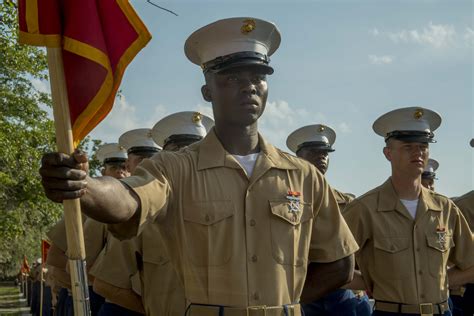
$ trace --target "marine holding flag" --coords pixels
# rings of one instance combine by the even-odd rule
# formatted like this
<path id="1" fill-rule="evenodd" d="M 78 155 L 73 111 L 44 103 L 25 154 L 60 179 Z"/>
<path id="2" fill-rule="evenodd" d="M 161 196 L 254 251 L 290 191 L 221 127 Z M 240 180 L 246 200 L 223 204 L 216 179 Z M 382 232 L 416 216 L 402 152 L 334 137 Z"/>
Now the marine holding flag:
<path id="1" fill-rule="evenodd" d="M 47 47 L 49 68 L 58 151 L 70 155 L 76 146 L 111 110 L 122 77 L 127 66 L 135 56 L 147 43 L 152 37 L 127 0 L 94 0 L 72 1 L 48 0 L 19 0 L 19 36 L 20 43 Z M 90 312 L 85 265 L 85 253 L 79 200 L 64 201 L 69 263 L 71 272 L 72 290 L 74 301 L 74 314 L 87 316 Z"/>

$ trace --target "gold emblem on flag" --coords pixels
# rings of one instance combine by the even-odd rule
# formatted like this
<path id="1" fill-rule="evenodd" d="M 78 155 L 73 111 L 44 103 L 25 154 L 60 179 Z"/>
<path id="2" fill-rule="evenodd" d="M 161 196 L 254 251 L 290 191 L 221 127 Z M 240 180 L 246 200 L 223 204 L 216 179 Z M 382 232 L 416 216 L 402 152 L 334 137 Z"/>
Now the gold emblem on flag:
<path id="1" fill-rule="evenodd" d="M 422 109 L 417 109 L 419 110 L 416 110 L 414 114 L 414 118 L 418 120 L 419 119 L 424 115 L 424 113 Z"/>
<path id="2" fill-rule="evenodd" d="M 193 123 L 197 123 L 201 121 L 202 119 L 202 114 L 198 112 L 196 112 L 193 114 L 192 121 Z"/>
<path id="3" fill-rule="evenodd" d="M 243 21 L 244 24 L 242 25 L 241 30 L 242 34 L 248 34 L 254 30 L 255 30 L 256 26 L 256 22 L 252 19 L 248 19 Z"/>

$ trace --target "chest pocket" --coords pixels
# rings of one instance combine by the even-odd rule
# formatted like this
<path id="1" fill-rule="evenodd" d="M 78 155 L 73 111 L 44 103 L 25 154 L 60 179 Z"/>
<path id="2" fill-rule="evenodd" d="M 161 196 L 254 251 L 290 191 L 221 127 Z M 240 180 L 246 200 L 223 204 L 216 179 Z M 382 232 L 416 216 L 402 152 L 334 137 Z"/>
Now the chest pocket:
<path id="1" fill-rule="evenodd" d="M 226 200 L 221 200 L 219 201 L 195 201 L 184 209 L 184 214 L 183 214 L 186 238 L 186 251 L 191 262 L 197 266 L 217 266 L 222 265 L 229 261 L 232 255 L 233 249 L 234 208 L 233 202 Z"/>
<path id="2" fill-rule="evenodd" d="M 297 266 L 306 265 L 311 237 L 312 220 L 313 216 L 311 204 L 309 203 L 301 202 L 297 211 L 291 211 L 287 200 L 280 200 L 278 201 L 270 201 L 271 219 L 270 223 L 271 227 L 272 249 L 273 256 L 276 262 L 280 264 Z"/>
<path id="3" fill-rule="evenodd" d="M 375 271 L 381 276 L 388 279 L 401 279 L 410 275 L 411 270 L 406 266 L 412 262 L 412 256 L 410 256 L 411 252 L 409 251 L 410 245 L 410 238 L 406 237 L 376 237 L 374 240 L 374 251 Z"/>
<path id="4" fill-rule="evenodd" d="M 428 249 L 428 257 L 430 274 L 435 277 L 439 278 L 446 275 L 446 269 L 451 247 L 452 248 L 455 245 L 451 235 L 447 234 L 443 237 L 430 233 L 432 234 L 427 234 L 426 238 Z"/>

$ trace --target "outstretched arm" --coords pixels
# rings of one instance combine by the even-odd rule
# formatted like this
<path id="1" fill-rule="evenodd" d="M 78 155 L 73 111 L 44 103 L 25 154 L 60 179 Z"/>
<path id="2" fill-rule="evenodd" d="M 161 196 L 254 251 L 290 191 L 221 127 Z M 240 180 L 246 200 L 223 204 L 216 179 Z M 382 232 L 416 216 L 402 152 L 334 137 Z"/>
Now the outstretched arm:
<path id="1" fill-rule="evenodd" d="M 59 153 L 50 153 L 43 156 L 40 172 L 42 179 L 42 183 L 47 197 L 51 200 L 57 202 L 62 202 L 63 200 L 80 198 L 82 211 L 90 217 L 99 221 L 107 223 L 119 223 L 127 221 L 138 211 L 140 206 L 139 199 L 133 191 L 121 182 L 111 177 L 104 177 L 92 178 L 87 175 L 88 167 L 87 157 L 83 152 L 76 151 L 71 156 Z"/>

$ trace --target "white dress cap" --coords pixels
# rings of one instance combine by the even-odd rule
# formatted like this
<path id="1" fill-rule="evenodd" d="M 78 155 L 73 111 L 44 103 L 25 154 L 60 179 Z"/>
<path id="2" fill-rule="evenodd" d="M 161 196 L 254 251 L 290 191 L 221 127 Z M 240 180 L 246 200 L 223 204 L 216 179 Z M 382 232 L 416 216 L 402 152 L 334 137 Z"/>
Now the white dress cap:
<path id="1" fill-rule="evenodd" d="M 158 121 L 152 129 L 152 138 L 159 146 L 163 147 L 171 140 L 177 136 L 180 138 L 193 138 L 193 135 L 198 140 L 206 136 L 209 131 L 214 125 L 214 121 L 209 117 L 198 112 L 188 111 L 183 112 L 178 112 L 170 115 Z"/>
<path id="2" fill-rule="evenodd" d="M 302 127 L 296 130 L 289 135 L 286 142 L 287 146 L 292 152 L 296 153 L 300 149 L 307 146 L 313 146 L 318 147 L 323 150 L 326 150 L 331 152 L 335 150 L 332 147 L 336 139 L 336 134 L 334 130 L 330 127 L 326 125 L 320 124 L 315 124 Z"/>
<path id="3" fill-rule="evenodd" d="M 158 146 L 152 138 L 151 133 L 151 129 L 145 128 L 141 129 L 137 129 L 131 130 L 123 134 L 119 138 L 119 144 L 126 149 L 128 154 L 136 152 L 156 152 L 162 149 Z"/>
<path id="4" fill-rule="evenodd" d="M 433 138 L 434 136 L 433 131 L 439 127 L 441 123 L 441 116 L 435 111 L 420 107 L 408 107 L 394 110 L 383 115 L 376 120 L 373 125 L 373 129 L 375 133 L 383 137 L 387 140 L 391 138 L 409 142 L 435 142 Z"/>
<path id="5" fill-rule="evenodd" d="M 127 159 L 127 153 L 125 148 L 121 146 L 117 143 L 108 143 L 110 144 L 105 144 L 100 146 L 97 151 L 96 154 L 97 159 L 102 163 L 124 161 Z"/>
<path id="6" fill-rule="evenodd" d="M 424 178 L 435 179 L 436 175 L 436 170 L 438 169 L 439 165 L 438 161 L 435 160 L 430 158 L 428 161 L 426 166 L 422 174 L 422 178 Z"/>
<path id="7" fill-rule="evenodd" d="M 267 65 L 269 61 L 268 56 L 272 55 L 280 45 L 281 39 L 280 33 L 275 24 L 261 19 L 245 17 L 236 17 L 216 21 L 199 29 L 190 35 L 186 41 L 184 49 L 187 57 L 190 61 L 202 67 L 204 71 L 212 71 L 216 72 L 240 65 L 258 64 L 264 66 L 269 69 L 269 73 L 273 72 L 272 68 Z"/>

